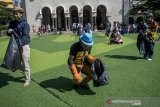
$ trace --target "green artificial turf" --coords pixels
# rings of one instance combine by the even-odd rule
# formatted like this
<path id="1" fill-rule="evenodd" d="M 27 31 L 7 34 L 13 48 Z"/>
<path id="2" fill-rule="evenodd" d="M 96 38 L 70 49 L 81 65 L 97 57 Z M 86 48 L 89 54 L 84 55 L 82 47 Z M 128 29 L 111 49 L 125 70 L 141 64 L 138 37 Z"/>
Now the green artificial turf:
<path id="1" fill-rule="evenodd" d="M 2 68 L 0 68 L 0 107 L 47 107 L 45 106 L 50 107 L 69 107 L 67 104 L 62 101 L 61 101 L 55 97 L 51 96 L 53 95 L 47 92 L 49 91 L 44 90 L 44 88 L 38 85 L 33 81 L 31 81 L 30 86 L 26 88 L 24 86 L 23 88 L 24 76 L 21 72 L 17 72 L 19 71 L 13 73 L 9 71 Z"/>
<path id="2" fill-rule="evenodd" d="M 32 73 L 34 73 L 46 70 L 47 69 L 61 65 L 66 64 L 69 52 L 70 47 L 74 42 L 78 41 L 79 37 L 74 35 L 68 36 L 70 35 L 65 35 L 64 38 L 64 42 L 61 42 L 63 36 L 59 36 L 60 35 L 56 36 L 44 36 L 40 39 L 36 38 L 33 39 L 34 42 L 31 42 L 31 63 Z M 124 38 L 124 41 L 128 41 L 121 45 L 107 45 L 108 39 L 108 37 L 105 37 L 98 34 L 97 34 L 95 35 L 94 36 L 94 43 L 95 43 L 92 50 L 93 55 L 97 55 L 101 53 L 109 51 L 115 49 L 120 48 L 124 46 L 132 43 L 136 41 L 135 40 L 127 38 Z"/>
<path id="3" fill-rule="evenodd" d="M 159 94 L 160 86 L 159 84 L 160 78 L 159 66 L 160 62 L 159 56 L 160 54 L 160 42 L 156 41 L 154 57 L 152 61 L 144 60 L 141 55 L 140 56 L 136 47 L 136 34 L 129 35 L 125 35 L 123 38 L 124 44 L 120 45 L 107 45 L 108 37 L 105 37 L 103 33 L 98 33 L 94 35 L 94 44 L 92 52 L 93 56 L 98 57 L 105 63 L 109 77 L 110 82 L 109 85 L 98 87 L 94 87 L 92 81 L 88 83 L 90 84 L 91 90 L 79 89 L 72 89 L 72 77 L 71 73 L 68 68 L 67 61 L 70 45 L 79 39 L 78 36 L 72 35 L 56 35 L 44 36 L 40 38 L 33 36 L 31 40 L 31 77 L 32 79 L 31 84 L 28 88 L 24 88 L 22 83 L 24 79 L 23 74 L 19 70 L 13 73 L 5 69 L 0 68 L 0 105 L 3 107 L 11 107 L 15 104 L 15 107 L 40 107 L 44 106 L 49 107 L 65 107 L 69 106 L 76 107 L 105 107 L 109 105 L 105 102 L 109 99 L 115 100 L 118 99 L 124 100 L 125 99 L 132 100 L 137 99 L 141 101 L 141 106 L 147 107 L 153 106 L 158 107 L 159 103 L 157 103 L 160 99 L 160 92 Z M 4 56 L 8 41 L 8 37 L 0 38 L 0 63 Z M 113 104 L 109 106 L 118 107 L 133 106 L 130 104 L 117 104 L 119 105 Z"/>

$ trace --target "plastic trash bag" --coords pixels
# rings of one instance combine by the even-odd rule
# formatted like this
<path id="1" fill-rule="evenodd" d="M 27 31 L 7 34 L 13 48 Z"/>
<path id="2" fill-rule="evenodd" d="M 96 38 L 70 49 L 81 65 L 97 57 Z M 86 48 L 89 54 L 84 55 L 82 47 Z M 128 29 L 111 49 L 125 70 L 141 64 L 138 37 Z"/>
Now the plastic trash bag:
<path id="1" fill-rule="evenodd" d="M 109 84 L 109 77 L 107 71 L 103 62 L 99 59 L 98 59 L 95 61 L 94 62 L 91 66 L 92 75 L 93 79 L 93 85 L 97 87 L 100 86 Z"/>
<path id="2" fill-rule="evenodd" d="M 8 69 L 14 72 L 15 71 L 18 69 L 22 70 L 23 69 L 22 56 L 22 47 L 19 40 L 18 35 L 14 32 L 13 32 L 10 37 L 10 41 L 9 41 L 8 45 L 3 61 L 1 65 L 1 67 Z"/>

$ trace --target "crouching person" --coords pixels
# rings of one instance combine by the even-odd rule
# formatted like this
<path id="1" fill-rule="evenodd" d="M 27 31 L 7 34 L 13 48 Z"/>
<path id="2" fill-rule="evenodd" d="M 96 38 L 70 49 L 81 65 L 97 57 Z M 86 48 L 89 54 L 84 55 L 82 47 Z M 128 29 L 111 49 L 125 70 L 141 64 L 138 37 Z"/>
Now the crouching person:
<path id="1" fill-rule="evenodd" d="M 73 88 L 76 88 L 81 87 L 86 89 L 90 89 L 87 83 L 92 80 L 91 69 L 90 65 L 84 60 L 86 59 L 92 62 L 93 62 L 97 59 L 94 58 L 90 55 L 92 46 L 93 45 L 93 41 L 92 34 L 88 33 L 85 33 L 81 35 L 79 41 L 73 44 L 72 45 L 70 49 L 69 55 L 68 62 L 69 67 L 72 73 L 74 78 L 73 81 Z M 86 75 L 85 79 L 84 77 L 83 79 L 81 73 L 82 73 Z"/>

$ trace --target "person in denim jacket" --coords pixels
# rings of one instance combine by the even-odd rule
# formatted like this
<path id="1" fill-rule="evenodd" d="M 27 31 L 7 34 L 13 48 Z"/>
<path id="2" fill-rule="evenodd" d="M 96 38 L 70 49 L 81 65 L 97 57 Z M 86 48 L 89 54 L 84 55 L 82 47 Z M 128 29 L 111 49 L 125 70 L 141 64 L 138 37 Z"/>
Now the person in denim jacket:
<path id="1" fill-rule="evenodd" d="M 10 34 L 14 32 L 17 33 L 19 39 L 23 49 L 22 56 L 22 60 L 24 67 L 24 73 L 25 77 L 24 86 L 28 86 L 30 81 L 30 47 L 29 45 L 30 41 L 30 37 L 29 32 L 30 34 L 30 29 L 29 25 L 26 20 L 23 16 L 24 11 L 23 9 L 19 7 L 15 7 L 14 9 L 13 7 L 12 13 L 13 11 L 14 20 L 10 22 L 7 32 L 8 35 L 12 35 Z"/>

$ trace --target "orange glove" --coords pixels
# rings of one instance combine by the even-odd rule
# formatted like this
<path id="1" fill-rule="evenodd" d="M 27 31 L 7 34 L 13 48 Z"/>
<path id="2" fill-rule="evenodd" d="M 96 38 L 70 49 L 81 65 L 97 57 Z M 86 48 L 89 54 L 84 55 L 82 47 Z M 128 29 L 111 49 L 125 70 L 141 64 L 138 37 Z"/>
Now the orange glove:
<path id="1" fill-rule="evenodd" d="M 71 66 L 71 70 L 73 74 L 75 80 L 79 80 L 80 78 L 80 76 L 79 75 L 76 67 L 75 64 L 72 64 Z"/>
<path id="2" fill-rule="evenodd" d="M 93 62 L 97 59 L 91 56 L 92 55 L 87 55 L 87 59 L 92 62 Z"/>

